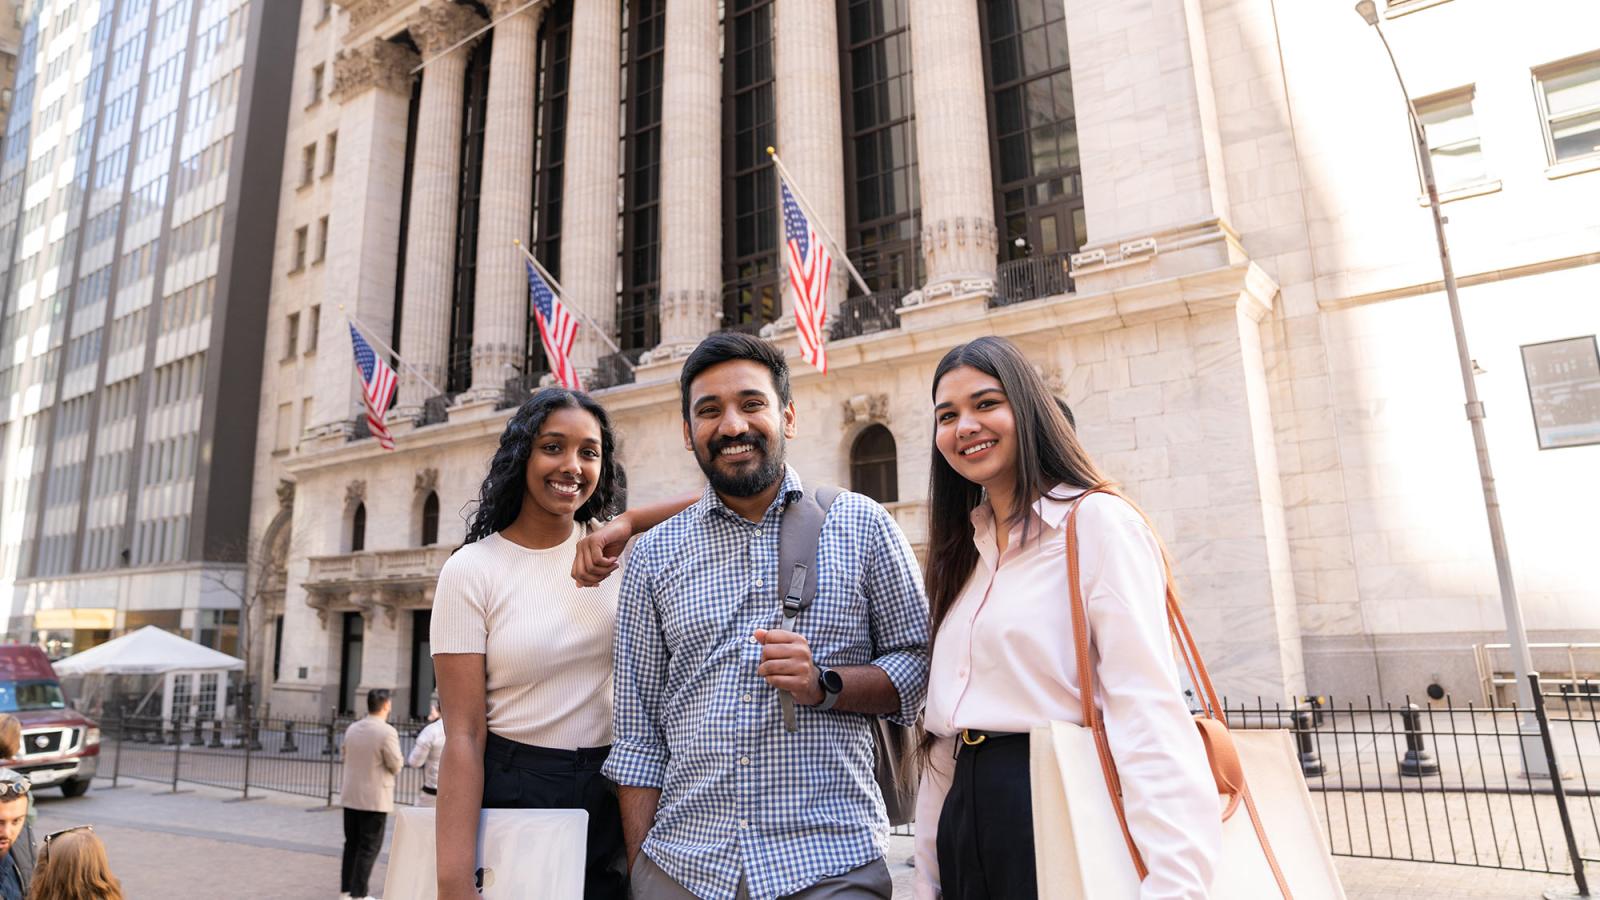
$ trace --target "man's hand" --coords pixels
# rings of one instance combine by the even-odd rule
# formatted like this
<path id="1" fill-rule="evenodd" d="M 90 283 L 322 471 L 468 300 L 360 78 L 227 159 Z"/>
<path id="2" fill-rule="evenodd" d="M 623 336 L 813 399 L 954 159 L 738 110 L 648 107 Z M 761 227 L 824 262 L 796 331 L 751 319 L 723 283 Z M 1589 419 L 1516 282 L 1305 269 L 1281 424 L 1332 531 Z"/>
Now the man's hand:
<path id="1" fill-rule="evenodd" d="M 624 512 L 581 539 L 578 544 L 571 574 L 578 587 L 595 587 L 618 570 L 620 563 L 620 556 L 627 542 L 633 535 L 633 521 L 629 514 Z"/>
<path id="2" fill-rule="evenodd" d="M 824 698 L 818 680 L 818 673 L 813 661 L 811 650 L 805 637 L 796 633 L 780 630 L 758 630 L 753 634 L 757 642 L 763 644 L 762 659 L 757 671 L 771 687 L 791 693 L 799 705 L 812 706 L 820 704 Z"/>

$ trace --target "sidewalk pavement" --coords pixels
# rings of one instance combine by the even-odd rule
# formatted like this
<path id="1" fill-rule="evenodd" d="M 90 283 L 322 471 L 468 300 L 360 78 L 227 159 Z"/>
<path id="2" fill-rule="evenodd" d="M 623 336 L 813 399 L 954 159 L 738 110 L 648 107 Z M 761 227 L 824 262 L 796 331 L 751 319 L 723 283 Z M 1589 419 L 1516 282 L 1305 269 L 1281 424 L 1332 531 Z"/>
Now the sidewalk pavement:
<path id="1" fill-rule="evenodd" d="M 175 795 L 156 783 L 125 780 L 123 788 L 113 789 L 102 778 L 85 797 L 67 800 L 52 790 L 38 795 L 38 834 L 90 822 L 107 846 L 112 866 L 129 898 L 225 896 L 231 900 L 332 900 L 337 897 L 342 839 L 342 814 L 301 798 L 270 794 L 259 800 L 227 802 L 239 794 L 203 787 Z M 1550 888 L 1573 888 L 1573 879 L 1459 866 L 1335 858 L 1350 900 L 1390 900 L 1394 898 L 1497 900 L 1534 899 Z M 908 864 L 914 847 L 912 838 L 893 837 L 888 861 L 896 884 L 895 900 L 909 900 L 914 871 Z M 372 876 L 372 889 L 381 896 L 388 856 L 384 853 Z"/>

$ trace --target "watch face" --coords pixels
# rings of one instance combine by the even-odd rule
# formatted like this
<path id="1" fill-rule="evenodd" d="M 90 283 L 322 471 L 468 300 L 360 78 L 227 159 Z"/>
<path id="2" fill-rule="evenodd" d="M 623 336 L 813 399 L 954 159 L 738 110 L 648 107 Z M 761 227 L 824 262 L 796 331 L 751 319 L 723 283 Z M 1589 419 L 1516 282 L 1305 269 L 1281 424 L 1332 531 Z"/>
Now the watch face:
<path id="1" fill-rule="evenodd" d="M 841 692 L 843 688 L 843 680 L 841 675 L 836 671 L 829 669 L 822 669 L 820 672 L 820 680 L 824 690 L 828 693 L 832 693 L 836 694 Z"/>

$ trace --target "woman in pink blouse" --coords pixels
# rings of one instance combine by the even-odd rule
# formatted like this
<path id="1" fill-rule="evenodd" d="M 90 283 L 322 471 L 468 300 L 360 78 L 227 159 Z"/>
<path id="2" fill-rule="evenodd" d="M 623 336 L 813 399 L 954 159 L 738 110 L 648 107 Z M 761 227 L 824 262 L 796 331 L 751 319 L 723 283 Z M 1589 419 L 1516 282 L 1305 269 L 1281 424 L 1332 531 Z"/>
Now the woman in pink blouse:
<path id="1" fill-rule="evenodd" d="M 1083 724 L 1082 698 L 1077 682 L 1063 526 L 1083 490 L 1107 485 L 1042 380 L 1016 346 L 1001 338 L 985 337 L 954 348 L 939 362 L 933 384 L 935 428 L 930 491 L 930 540 L 927 588 L 935 634 L 926 717 L 926 759 L 917 802 L 916 894 L 920 898 L 1026 900 L 1037 896 L 1027 737 L 1032 727 L 1058 719 Z M 1092 494 L 1078 513 L 1080 576 L 1106 729 L 1123 786 L 1128 828 L 1149 870 L 1140 898 L 1205 898 L 1220 849 L 1221 831 L 1218 802 L 1206 756 L 1182 693 L 1165 614 L 1166 565 L 1161 544 L 1139 509 L 1117 495 Z"/>

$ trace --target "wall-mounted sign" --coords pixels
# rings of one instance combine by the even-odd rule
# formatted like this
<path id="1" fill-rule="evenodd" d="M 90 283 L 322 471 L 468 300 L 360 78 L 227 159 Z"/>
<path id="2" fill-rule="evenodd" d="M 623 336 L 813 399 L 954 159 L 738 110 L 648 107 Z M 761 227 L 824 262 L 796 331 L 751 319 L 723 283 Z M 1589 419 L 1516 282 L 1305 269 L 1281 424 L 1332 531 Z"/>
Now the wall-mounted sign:
<path id="1" fill-rule="evenodd" d="M 1594 335 L 1522 346 L 1521 350 L 1540 450 L 1600 443 L 1600 345 Z"/>

